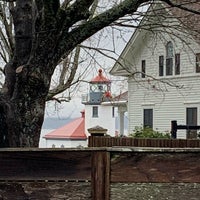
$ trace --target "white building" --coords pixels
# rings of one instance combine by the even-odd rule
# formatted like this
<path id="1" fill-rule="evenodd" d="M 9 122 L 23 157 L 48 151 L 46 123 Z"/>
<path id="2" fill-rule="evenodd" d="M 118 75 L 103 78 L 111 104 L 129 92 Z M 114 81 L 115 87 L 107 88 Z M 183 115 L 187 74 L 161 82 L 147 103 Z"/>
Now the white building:
<path id="1" fill-rule="evenodd" d="M 88 94 L 86 94 L 82 95 L 82 102 L 85 106 L 85 131 L 88 136 L 89 134 L 87 129 L 90 128 L 97 126 L 100 126 L 108 130 L 107 134 L 111 136 L 115 136 L 115 109 L 113 105 L 112 106 L 111 85 L 111 81 L 105 77 L 103 76 L 102 71 L 100 68 L 98 75 L 91 80 L 89 84 L 90 84 L 90 89 Z"/>
<path id="2" fill-rule="evenodd" d="M 59 148 L 80 147 L 87 147 L 88 143 L 87 139 L 90 134 L 88 133 L 88 129 L 99 126 L 107 130 L 107 134 L 111 136 L 115 136 L 115 109 L 112 103 L 111 88 L 111 81 L 102 75 L 102 71 L 100 68 L 98 75 L 90 81 L 90 89 L 87 94 L 82 95 L 82 102 L 85 106 L 85 110 L 82 112 L 82 116 L 59 128 L 47 134 L 43 137 L 46 141 L 45 147 L 50 148 Z"/>
<path id="3" fill-rule="evenodd" d="M 200 125 L 200 36 L 199 32 L 200 28 L 200 15 L 196 15 L 186 11 L 180 10 L 176 8 L 167 8 L 163 3 L 158 3 L 150 7 L 140 24 L 141 29 L 136 29 L 128 43 L 110 73 L 117 76 L 124 76 L 128 78 L 128 105 L 129 133 L 137 126 L 148 126 L 156 130 L 169 133 L 172 120 L 177 120 L 178 124 L 196 125 Z M 193 137 L 196 133 L 187 135 L 185 130 L 178 132 L 178 138 Z M 195 10 L 200 10 L 200 2 L 184 5 Z"/>
<path id="4" fill-rule="evenodd" d="M 45 135 L 44 137 L 46 141 L 46 146 L 44 147 L 51 148 L 59 148 L 78 147 L 87 147 L 87 137 L 85 133 L 85 113 L 86 112 L 82 111 L 82 116 L 79 118 L 75 119 L 67 124 Z"/>

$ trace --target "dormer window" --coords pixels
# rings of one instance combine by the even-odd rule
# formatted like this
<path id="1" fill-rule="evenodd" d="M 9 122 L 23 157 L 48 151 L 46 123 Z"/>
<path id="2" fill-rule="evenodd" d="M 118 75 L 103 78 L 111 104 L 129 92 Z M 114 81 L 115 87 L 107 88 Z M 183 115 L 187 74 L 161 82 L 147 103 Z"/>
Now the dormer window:
<path id="1" fill-rule="evenodd" d="M 173 45 L 171 41 L 169 41 L 166 46 L 166 75 L 173 75 Z"/>

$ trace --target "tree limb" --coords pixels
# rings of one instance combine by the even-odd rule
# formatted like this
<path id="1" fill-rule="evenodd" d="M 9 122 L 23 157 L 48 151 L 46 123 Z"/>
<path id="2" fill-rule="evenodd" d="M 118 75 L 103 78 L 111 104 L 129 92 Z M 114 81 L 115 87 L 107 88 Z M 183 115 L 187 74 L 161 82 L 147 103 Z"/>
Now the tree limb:
<path id="1" fill-rule="evenodd" d="M 174 3 L 174 0 L 161 0 L 166 3 L 172 7 L 175 7 L 180 9 L 183 10 L 190 12 L 195 14 L 200 15 L 200 11 L 195 10 L 188 7 L 186 7 L 186 5 L 195 3 L 199 3 L 199 1 L 190 2 L 188 3 L 189 2 L 186 3 L 182 1 L 179 2 L 181 3 Z"/>
<path id="2" fill-rule="evenodd" d="M 92 35 L 110 24 L 114 21 L 123 16 L 127 14 L 135 12 L 138 8 L 143 2 L 147 2 L 147 0 L 126 0 L 114 7 L 95 17 L 81 25 L 76 28 L 72 29 L 72 31 L 63 35 L 59 42 L 58 47 L 55 58 L 56 63 L 58 61 L 57 60 L 65 54 L 67 48 L 68 50 L 73 49 L 74 47 L 82 42 Z"/>

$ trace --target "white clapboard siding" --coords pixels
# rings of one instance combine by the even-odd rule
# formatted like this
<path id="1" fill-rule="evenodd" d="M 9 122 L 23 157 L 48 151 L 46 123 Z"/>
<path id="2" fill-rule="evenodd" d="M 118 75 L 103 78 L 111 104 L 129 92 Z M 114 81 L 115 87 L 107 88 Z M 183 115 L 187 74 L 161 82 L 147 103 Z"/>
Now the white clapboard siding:
<path id="1" fill-rule="evenodd" d="M 171 120 L 177 120 L 179 124 L 186 124 L 186 107 L 198 107 L 198 116 L 200 116 L 200 74 L 196 73 L 196 59 L 195 54 L 200 52 L 200 46 L 193 39 L 187 38 L 181 33 L 176 33 L 182 36 L 182 38 L 175 38 L 177 37 L 163 33 L 156 33 L 156 37 L 153 33 L 146 33 L 136 39 L 140 40 L 134 42 L 133 47 L 129 47 L 129 50 L 126 55 L 125 59 L 127 62 L 132 64 L 132 72 L 141 72 L 141 64 L 142 60 L 146 60 L 146 72 L 147 76 L 142 81 L 140 73 L 137 73 L 129 77 L 129 86 L 128 84 L 129 96 L 128 108 L 129 114 L 129 132 L 133 131 L 136 126 L 143 126 L 143 109 L 153 108 L 153 129 L 169 133 L 171 124 Z M 166 45 L 168 41 L 172 41 L 174 49 L 174 53 L 180 53 L 180 75 L 176 75 L 170 76 L 165 76 L 165 69 L 163 77 L 159 77 L 159 56 L 164 55 L 164 65 L 165 67 L 166 51 Z M 179 134 L 180 137 L 185 137 L 185 131 L 178 131 L 183 133 Z M 198 124 L 200 124 L 200 117 L 198 117 Z M 185 43 L 186 39 L 188 43 Z M 179 86 L 180 88 L 174 87 Z"/>

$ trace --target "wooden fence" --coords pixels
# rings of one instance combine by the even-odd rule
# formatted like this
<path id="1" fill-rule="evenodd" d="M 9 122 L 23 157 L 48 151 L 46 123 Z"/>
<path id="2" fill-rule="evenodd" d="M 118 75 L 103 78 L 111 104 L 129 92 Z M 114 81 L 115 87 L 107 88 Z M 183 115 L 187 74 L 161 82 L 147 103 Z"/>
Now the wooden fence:
<path id="1" fill-rule="evenodd" d="M 200 176 L 199 172 L 200 160 L 200 148 L 181 149 L 169 148 L 118 148 L 95 148 L 73 149 L 0 149 L 0 196 L 3 198 L 7 191 L 11 195 L 17 199 L 31 199 L 26 192 L 27 188 L 27 183 L 34 182 L 34 191 L 29 191 L 29 195 L 36 193 L 37 198 L 32 198 L 35 199 L 43 199 L 39 190 L 40 186 L 35 186 L 38 182 L 46 184 L 51 182 L 56 183 L 53 188 L 58 187 L 60 182 L 60 188 L 64 183 L 77 182 L 87 182 L 91 183 L 91 195 L 85 199 L 100 200 L 110 200 L 111 194 L 111 183 L 125 182 L 130 183 L 150 183 L 154 182 L 165 183 L 167 182 L 172 183 L 200 183 Z M 58 196 L 55 196 L 56 199 L 66 199 L 66 197 L 59 198 Z M 73 189 L 68 191 L 68 195 L 73 192 Z M 21 192 L 20 197 L 17 197 L 17 193 Z M 61 189 L 57 193 L 57 195 L 61 193 Z M 50 188 L 44 193 L 47 193 L 51 188 Z M 76 199 L 83 199 L 83 197 L 81 198 L 77 197 Z M 48 196 L 44 199 L 48 200 Z"/>
<path id="2" fill-rule="evenodd" d="M 199 130 L 200 128 L 200 126 L 188 125 L 178 125 L 176 120 L 172 120 L 174 121 L 171 121 L 171 137 L 174 139 L 178 138 L 177 137 L 177 130 L 185 130 L 190 131 Z M 195 134 L 196 138 L 197 136 L 197 131 Z"/>
<path id="3" fill-rule="evenodd" d="M 156 147 L 165 148 L 163 147 L 170 148 L 189 148 L 200 147 L 200 140 L 198 139 L 152 139 L 154 138 L 150 139 L 139 139 L 127 137 L 116 137 L 96 136 L 91 136 L 89 137 L 88 146 L 91 147 L 106 147 L 123 146 L 142 147 Z"/>

